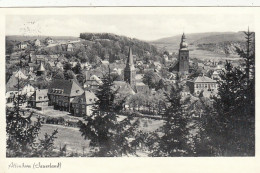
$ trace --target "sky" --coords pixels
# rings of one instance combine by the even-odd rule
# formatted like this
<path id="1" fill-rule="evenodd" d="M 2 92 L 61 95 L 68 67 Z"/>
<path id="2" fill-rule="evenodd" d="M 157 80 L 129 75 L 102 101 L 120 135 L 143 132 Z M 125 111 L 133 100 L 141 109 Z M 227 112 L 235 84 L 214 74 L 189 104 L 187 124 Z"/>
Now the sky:
<path id="1" fill-rule="evenodd" d="M 172 15 L 168 14 L 162 15 L 154 15 L 156 14 L 148 15 L 144 14 L 140 15 L 126 15 L 79 15 L 81 16 L 73 15 L 38 15 L 12 15 L 6 16 L 6 35 L 26 35 L 61 36 L 74 36 L 79 37 L 79 34 L 83 32 L 104 33 L 112 33 L 148 41 L 159 39 L 165 37 L 169 37 L 181 34 L 184 32 L 188 34 L 189 33 L 216 32 L 235 32 L 247 30 L 248 26 L 252 30 L 254 30 L 254 17 L 250 15 L 242 15 L 237 14 L 223 15 L 219 14 L 215 15 L 195 14 L 191 15 Z"/>

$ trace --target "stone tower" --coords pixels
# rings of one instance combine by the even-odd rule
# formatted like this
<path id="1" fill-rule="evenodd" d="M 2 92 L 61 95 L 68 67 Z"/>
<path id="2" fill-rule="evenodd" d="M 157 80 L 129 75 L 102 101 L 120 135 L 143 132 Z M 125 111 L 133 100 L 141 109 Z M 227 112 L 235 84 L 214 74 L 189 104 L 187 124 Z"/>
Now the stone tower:
<path id="1" fill-rule="evenodd" d="M 136 85 L 135 76 L 136 76 L 136 72 L 133 61 L 132 50 L 130 46 L 129 51 L 128 57 L 127 59 L 126 66 L 124 70 L 124 81 L 130 84 L 130 86 L 134 89 Z"/>
<path id="2" fill-rule="evenodd" d="M 188 44 L 186 42 L 186 38 L 184 33 L 183 33 L 180 45 L 179 54 L 179 69 L 178 71 L 183 74 L 188 74 L 189 72 L 189 55 Z"/>

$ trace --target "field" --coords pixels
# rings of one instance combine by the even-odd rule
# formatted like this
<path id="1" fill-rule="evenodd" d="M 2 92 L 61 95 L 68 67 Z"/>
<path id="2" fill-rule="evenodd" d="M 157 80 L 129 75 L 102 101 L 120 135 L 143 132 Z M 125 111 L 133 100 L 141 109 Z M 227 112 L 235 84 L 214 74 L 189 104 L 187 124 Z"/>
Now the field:
<path id="1" fill-rule="evenodd" d="M 54 142 L 55 149 L 59 150 L 59 148 L 64 146 L 66 144 L 68 153 L 69 152 L 75 152 L 81 155 L 82 155 L 83 151 L 83 147 L 85 155 L 89 150 L 89 140 L 86 140 L 82 137 L 80 132 L 78 128 L 63 126 L 61 125 L 43 124 L 40 135 L 38 137 L 43 138 L 45 133 L 50 134 L 56 129 L 58 129 L 58 132 L 57 137 Z M 140 118 L 140 123 L 139 130 L 141 130 L 145 132 L 149 132 L 154 131 L 164 124 L 162 120 L 154 120 L 143 118 L 141 120 Z"/>
<path id="2" fill-rule="evenodd" d="M 82 137 L 80 132 L 78 128 L 69 127 L 65 127 L 60 125 L 56 125 L 44 124 L 41 129 L 41 132 L 39 136 L 41 138 L 43 138 L 45 133 L 50 134 L 56 129 L 58 129 L 58 133 L 54 143 L 56 149 L 58 149 L 66 144 L 67 146 L 67 150 L 75 152 L 80 153 L 82 154 L 83 150 L 83 147 L 87 148 L 84 150 L 87 151 L 88 149 L 89 144 L 89 140 L 84 140 L 84 138 Z"/>

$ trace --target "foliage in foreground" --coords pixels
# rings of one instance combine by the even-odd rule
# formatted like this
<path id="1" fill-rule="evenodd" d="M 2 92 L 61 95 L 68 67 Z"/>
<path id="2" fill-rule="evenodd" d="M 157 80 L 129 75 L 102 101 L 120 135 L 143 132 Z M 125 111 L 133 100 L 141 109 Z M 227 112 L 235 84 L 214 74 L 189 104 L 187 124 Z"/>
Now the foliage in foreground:
<path id="1" fill-rule="evenodd" d="M 26 97 L 22 95 L 18 95 L 14 100 L 14 107 L 12 108 L 6 107 L 6 132 L 7 138 L 6 157 L 45 157 L 56 156 L 53 150 L 54 148 L 54 141 L 58 132 L 56 129 L 51 135 L 45 134 L 44 139 L 39 139 L 38 137 L 42 123 L 40 118 L 38 117 L 36 122 L 32 122 L 31 118 L 33 114 L 32 111 L 28 117 L 25 111 L 20 109 L 20 104 L 25 103 L 25 99 Z M 19 88 L 19 81 L 18 83 L 18 90 Z"/>
<path id="2" fill-rule="evenodd" d="M 116 114 L 116 110 L 119 106 L 114 104 L 117 91 L 113 90 L 113 78 L 112 80 L 109 74 L 103 77 L 103 84 L 101 85 L 96 93 L 98 100 L 94 106 L 92 110 L 93 111 L 91 115 L 85 118 L 85 122 L 80 121 L 79 123 L 80 131 L 83 137 L 90 140 L 90 144 L 92 156 L 106 157 L 130 155 L 134 155 L 136 151 L 136 147 L 137 145 L 134 139 L 136 138 L 135 135 L 136 128 L 138 127 L 139 121 L 134 119 L 130 117 L 120 117 Z"/>

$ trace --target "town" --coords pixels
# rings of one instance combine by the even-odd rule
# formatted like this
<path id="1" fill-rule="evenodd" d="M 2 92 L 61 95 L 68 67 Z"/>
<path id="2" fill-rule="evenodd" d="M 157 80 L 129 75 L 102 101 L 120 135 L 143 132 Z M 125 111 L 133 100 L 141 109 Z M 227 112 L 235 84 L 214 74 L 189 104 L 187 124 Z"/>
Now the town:
<path id="1" fill-rule="evenodd" d="M 28 114 L 33 113 L 32 120 L 36 121 L 37 117 L 41 117 L 44 131 L 50 133 L 49 129 L 62 128 L 61 133 L 66 134 L 66 130 L 70 130 L 65 138 L 73 138 L 70 128 L 78 129 L 84 127 L 84 122 L 90 122 L 88 118 L 94 116 L 97 109 L 97 105 L 102 106 L 100 91 L 111 84 L 104 79 L 107 75 L 112 82 L 111 88 L 114 93 L 113 98 L 113 109 L 120 120 L 126 117 L 138 118 L 140 122 L 138 129 L 148 133 L 158 132 L 164 125 L 165 118 L 164 116 L 168 106 L 167 97 L 174 88 L 176 93 L 180 86 L 180 100 L 188 114 L 190 120 L 186 125 L 192 127 L 201 122 L 202 117 L 208 115 L 202 108 L 206 107 L 210 109 L 214 107 L 214 99 L 218 98 L 220 84 L 223 79 L 220 75 L 227 70 L 227 64 L 231 62 L 237 69 L 242 69 L 243 60 L 239 58 L 229 59 L 203 59 L 191 56 L 191 52 L 189 44 L 189 37 L 183 33 L 179 38 L 179 47 L 173 53 L 150 44 L 139 40 L 113 34 L 101 34 L 81 33 L 79 38 L 62 38 L 42 37 L 18 41 L 9 37 L 6 42 L 6 107 L 11 108 L 17 106 Z M 78 146 L 74 146 L 67 141 L 60 141 L 60 145 L 67 145 L 71 153 L 81 150 L 84 141 L 82 136 L 83 142 Z M 192 139 L 199 134 L 201 128 L 195 127 L 188 131 L 188 136 L 192 135 Z M 139 144 L 139 156 L 147 156 L 148 149 Z M 83 156 L 88 156 L 87 151 L 83 148 Z M 85 132 L 80 130 L 83 136 Z M 79 129 L 75 133 L 79 134 Z M 56 149 L 61 147 L 56 145 Z"/>

